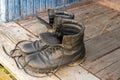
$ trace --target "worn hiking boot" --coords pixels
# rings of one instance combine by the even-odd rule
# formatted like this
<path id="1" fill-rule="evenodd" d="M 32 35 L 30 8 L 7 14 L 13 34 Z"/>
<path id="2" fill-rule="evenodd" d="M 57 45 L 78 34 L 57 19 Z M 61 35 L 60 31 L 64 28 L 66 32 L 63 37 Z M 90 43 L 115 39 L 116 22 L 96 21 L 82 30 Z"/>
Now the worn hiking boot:
<path id="1" fill-rule="evenodd" d="M 23 43 L 20 47 L 20 53 L 23 54 L 24 61 L 22 61 L 26 64 L 27 63 L 25 66 L 29 67 L 31 70 L 41 72 L 50 72 L 50 71 L 62 66 L 67 65 L 76 61 L 81 60 L 84 58 L 85 54 L 85 48 L 83 39 L 84 35 L 84 28 L 85 28 L 82 24 L 77 22 L 74 20 L 66 19 L 56 18 L 55 21 L 60 21 L 54 26 L 58 26 L 57 30 L 56 28 L 56 33 L 50 33 L 48 32 L 40 34 L 41 38 L 41 41 L 35 41 L 29 44 L 29 42 L 27 43 Z M 23 66 L 25 65 L 21 65 Z"/>

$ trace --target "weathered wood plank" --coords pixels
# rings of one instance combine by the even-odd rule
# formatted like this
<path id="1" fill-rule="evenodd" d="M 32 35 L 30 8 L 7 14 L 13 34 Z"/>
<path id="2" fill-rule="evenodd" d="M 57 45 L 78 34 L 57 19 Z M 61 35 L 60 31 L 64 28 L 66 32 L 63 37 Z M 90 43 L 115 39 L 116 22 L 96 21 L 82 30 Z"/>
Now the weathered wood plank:
<path id="1" fill-rule="evenodd" d="M 19 22 L 19 24 L 27 25 L 26 24 L 28 25 L 28 22 L 36 20 L 33 16 L 32 18 L 30 17 L 26 19 L 22 19 L 18 20 Z M 16 20 L 16 22 L 17 22 L 17 21 Z M 30 24 L 30 23 L 29 22 L 29 24 Z"/>
<path id="2" fill-rule="evenodd" d="M 18 24 L 30 32 L 36 36 L 39 36 L 39 34 L 47 31 L 47 30 L 46 26 L 40 23 L 38 19 L 37 21 L 36 17 L 34 20 L 30 20 L 24 23 L 17 22 Z"/>
<path id="3" fill-rule="evenodd" d="M 83 20 L 84 22 L 83 23 L 85 24 L 86 28 L 86 35 L 88 38 L 88 39 L 96 36 L 101 34 L 102 30 L 104 27 L 103 25 L 107 26 L 106 25 L 105 19 L 106 20 L 110 21 L 111 20 L 107 17 L 105 17 L 107 12 L 107 14 L 109 14 L 113 13 L 111 11 L 107 11 L 104 13 L 100 14 L 97 16 L 96 16 L 89 18 L 89 16 L 87 20 Z M 109 16 L 111 16 L 110 14 Z M 104 18 L 104 22 L 103 20 Z"/>
<path id="4" fill-rule="evenodd" d="M 77 9 L 76 9 L 72 12 L 75 12 L 76 16 L 76 20 L 80 21 L 81 23 L 81 21 L 85 24 L 86 28 L 86 32 L 85 33 L 86 37 L 84 38 L 88 39 L 104 33 L 112 30 L 119 27 L 120 25 L 119 21 L 120 19 L 120 15 L 119 15 L 120 13 L 118 11 L 111 9 L 96 2 L 92 3 L 91 2 L 91 6 L 90 4 L 82 6 Z M 79 12 L 77 11 L 80 10 Z"/>
<path id="5" fill-rule="evenodd" d="M 111 12 L 107 14 L 103 14 L 90 19 L 89 19 L 85 22 L 86 26 L 86 34 L 88 37 L 89 38 L 95 37 L 96 36 L 110 31 L 114 29 L 119 27 L 120 26 L 119 19 L 120 21 L 120 16 L 117 16 L 117 17 L 113 19 L 111 18 L 115 16 L 120 13 L 116 12 L 112 11 L 114 12 Z"/>
<path id="6" fill-rule="evenodd" d="M 115 65 L 113 64 L 119 61 L 120 61 L 120 49 L 118 49 L 110 53 L 109 54 L 102 57 L 98 59 L 97 60 L 87 64 L 85 67 L 87 69 L 94 74 L 98 74 L 100 73 L 98 72 L 102 73 L 100 72 L 104 73 L 107 73 L 106 69 L 107 68 L 111 66 L 111 65 Z M 106 75 L 108 74 L 104 75 L 104 76 L 108 76 Z M 115 73 L 114 75 L 116 75 Z M 96 75 L 98 76 L 100 75 Z M 114 70 L 114 69 L 113 68 L 113 70 Z M 101 76 L 101 78 L 102 78 L 102 77 Z M 105 72 L 105 71 L 106 71 L 106 72 Z"/>
<path id="7" fill-rule="evenodd" d="M 82 65 L 84 65 L 84 67 L 90 63 L 91 63 L 99 58 L 100 58 L 105 55 L 106 55 L 115 50 L 119 47 L 120 47 L 120 35 L 117 34 L 120 34 L 120 28 L 116 28 L 118 29 L 112 30 L 112 31 L 102 35 L 100 35 L 87 41 L 86 44 L 86 54 L 87 52 L 86 57 L 87 57 L 86 60 Z"/>
<path id="8" fill-rule="evenodd" d="M 33 35 L 39 36 L 39 34 L 47 31 L 47 30 L 46 26 L 41 24 L 37 22 L 38 23 L 36 23 L 29 25 L 29 30 L 33 33 L 35 34 Z M 34 26 L 37 26 L 35 29 Z"/>
<path id="9" fill-rule="evenodd" d="M 120 70 L 119 65 L 120 67 L 120 60 L 119 60 L 115 62 L 111 65 L 103 70 L 102 69 L 99 73 L 95 74 L 103 80 L 120 80 L 117 78 L 120 78 Z M 116 53 L 120 53 L 120 49 L 116 51 Z M 114 58 L 112 56 L 108 58 Z M 117 58 L 117 55 L 116 56 Z"/>
<path id="10" fill-rule="evenodd" d="M 94 77 L 96 76 L 91 75 L 91 73 L 85 71 L 82 67 L 78 66 L 74 67 L 65 67 L 62 69 L 57 73 L 62 79 L 63 80 L 101 80 L 97 78 Z"/>
<path id="11" fill-rule="evenodd" d="M 95 3 L 89 3 L 91 4 L 81 6 L 77 6 L 80 8 L 74 10 L 74 13 L 76 13 L 76 19 L 80 20 L 80 21 L 83 20 L 90 19 L 96 16 L 102 15 L 104 13 L 108 11 L 110 11 L 110 9 L 106 7 L 99 5 L 101 4 Z M 79 12 L 77 11 L 80 10 Z M 80 17 L 77 17 L 78 16 Z M 81 19 L 79 19 L 79 18 L 80 18 Z"/>
<path id="12" fill-rule="evenodd" d="M 38 39 L 32 35 L 28 32 L 22 28 L 19 28 L 19 25 L 14 22 L 10 22 L 12 23 L 1 24 L 5 27 L 0 27 L 0 31 L 1 29 L 0 33 L 1 32 L 8 37 L 9 37 L 9 40 L 10 38 L 12 42 L 16 43 L 22 40 L 31 40 Z"/>
<path id="13" fill-rule="evenodd" d="M 25 27 L 23 28 L 28 28 L 29 26 L 29 25 L 37 23 L 38 21 L 37 19 L 33 19 L 27 20 L 29 19 L 25 20 L 22 20 L 25 22 L 16 22 L 20 25 Z"/>

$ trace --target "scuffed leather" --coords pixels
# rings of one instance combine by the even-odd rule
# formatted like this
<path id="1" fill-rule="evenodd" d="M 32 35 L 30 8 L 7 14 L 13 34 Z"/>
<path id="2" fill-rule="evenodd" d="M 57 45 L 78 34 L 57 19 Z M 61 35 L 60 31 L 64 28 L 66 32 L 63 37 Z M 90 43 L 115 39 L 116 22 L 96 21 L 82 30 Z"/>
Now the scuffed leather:
<path id="1" fill-rule="evenodd" d="M 83 40 L 84 34 L 84 26 L 82 24 L 75 22 L 77 21 L 72 20 L 68 20 L 64 19 L 66 20 L 62 20 L 62 25 L 55 25 L 59 27 L 59 30 L 56 31 L 61 32 L 63 37 L 62 36 L 62 41 L 58 38 L 57 34 L 53 33 L 45 32 L 47 33 L 42 33 L 41 36 L 42 41 L 43 41 L 50 46 L 41 52 L 42 51 L 38 51 L 31 54 L 28 54 L 24 56 L 25 60 L 25 62 L 29 62 L 27 61 L 32 60 L 28 63 L 28 67 L 29 66 L 33 68 L 40 69 L 53 69 L 57 67 L 58 65 L 61 66 L 66 65 L 70 63 L 79 59 L 82 59 L 85 55 L 85 49 Z M 34 42 L 30 42 L 28 46 L 28 43 L 25 43 L 24 46 L 21 51 L 23 51 L 25 54 L 25 50 L 27 52 L 31 52 L 36 50 L 32 44 L 34 44 Z M 43 44 L 41 43 L 39 44 L 35 44 L 38 45 Z"/>

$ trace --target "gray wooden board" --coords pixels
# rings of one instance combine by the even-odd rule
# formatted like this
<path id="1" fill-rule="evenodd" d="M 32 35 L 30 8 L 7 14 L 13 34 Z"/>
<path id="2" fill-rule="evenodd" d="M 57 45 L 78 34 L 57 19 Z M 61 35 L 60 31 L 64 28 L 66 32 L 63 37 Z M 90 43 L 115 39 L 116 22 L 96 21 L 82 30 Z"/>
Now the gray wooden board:
<path id="1" fill-rule="evenodd" d="M 13 22 L 9 22 L 11 23 L 5 23 L 7 24 L 3 23 L 4 24 L 0 23 L 3 25 L 0 25 L 5 27 L 0 27 L 0 29 L 1 33 L 2 33 L 8 37 L 11 39 L 9 40 L 11 40 L 15 43 L 16 43 L 22 40 L 31 40 L 36 39 L 36 37 L 32 35 L 28 32 L 22 28 L 19 27 L 19 25 Z"/>
<path id="2" fill-rule="evenodd" d="M 0 59 L 0 63 L 4 66 L 19 80 L 58 80 L 58 78 L 57 78 L 53 75 L 54 76 L 50 76 L 43 78 L 38 78 L 32 77 L 28 75 L 22 70 L 18 69 L 13 59 L 12 59 L 6 55 L 2 49 L 2 47 L 1 46 L 4 45 L 8 51 L 9 51 L 14 48 L 15 44 L 20 41 L 23 40 L 34 40 L 38 39 L 31 34 L 15 23 L 13 22 L 9 23 L 8 23 L 0 26 L 0 49 L 1 54 Z M 77 66 L 73 67 L 65 67 L 59 70 L 57 73 L 60 77 L 61 78 L 63 79 L 61 80 L 99 80 L 99 79 L 81 67 L 80 66 Z M 39 74 L 42 75 L 44 74 Z"/>
<path id="3" fill-rule="evenodd" d="M 96 68 L 98 67 L 98 68 L 102 67 L 103 69 L 103 67 L 106 68 L 102 70 L 95 74 L 103 80 L 118 80 L 116 79 L 120 78 L 120 67 L 119 69 L 120 63 L 120 49 L 119 49 L 115 51 L 109 55 L 106 56 L 100 60 L 102 62 L 99 62 L 95 65 L 97 65 Z M 111 62 L 113 64 L 110 65 Z M 106 66 L 107 66 L 109 67 L 105 67 Z M 108 65 L 109 63 L 109 66 Z"/>
<path id="4" fill-rule="evenodd" d="M 75 15 L 76 13 L 76 20 L 80 21 L 81 23 L 81 21 L 85 24 L 86 28 L 85 33 L 85 39 L 89 39 L 94 37 L 96 36 L 112 30 L 120 26 L 120 21 L 119 23 L 120 17 L 120 12 L 112 9 L 108 7 L 104 6 L 100 4 L 96 1 L 97 2 L 90 4 L 92 5 L 84 6 L 80 6 L 78 10 L 77 8 Z"/>
<path id="5" fill-rule="evenodd" d="M 86 54 L 87 52 L 86 56 L 87 58 L 83 65 L 88 65 L 88 63 L 90 63 L 94 61 L 103 56 L 108 54 L 115 49 L 118 49 L 116 48 L 120 47 L 120 34 L 119 36 L 120 32 L 120 28 L 118 28 L 116 29 L 111 31 L 105 34 L 101 35 L 100 35 L 85 42 L 86 46 Z"/>
<path id="6" fill-rule="evenodd" d="M 119 49 L 115 51 L 110 53 L 109 54 L 102 57 L 98 59 L 97 60 L 87 64 L 85 67 L 87 69 L 92 72 L 92 73 L 97 74 L 100 72 L 102 72 L 103 69 L 104 72 L 102 73 L 105 73 L 104 69 L 112 65 L 120 60 L 120 49 Z M 114 70 L 114 69 L 113 68 L 113 70 Z M 98 76 L 99 76 L 99 75 L 98 74 Z"/>
<path id="7" fill-rule="evenodd" d="M 110 9 L 95 2 L 87 5 L 81 6 L 80 5 L 78 9 L 74 10 L 74 12 L 76 15 L 76 19 L 81 20 L 79 21 L 90 19 L 96 16 L 102 15 L 103 14 L 108 11 L 110 11 Z M 78 11 L 79 9 L 79 13 Z M 102 10 L 101 11 L 101 9 L 102 9 Z M 79 17 L 78 18 L 78 16 L 79 16 Z"/>
<path id="8" fill-rule="evenodd" d="M 99 77 L 103 79 L 104 80 L 109 80 L 111 77 L 111 80 L 116 80 L 119 76 L 120 78 L 120 70 L 119 68 L 120 64 L 119 66 L 120 63 L 118 63 L 120 60 L 120 48 L 119 50 L 120 46 L 120 28 L 116 28 L 118 29 L 115 29 L 105 34 L 97 36 L 97 37 L 91 39 L 86 42 L 86 61 L 82 64 L 80 65 L 82 66 L 89 71 Z M 111 76 L 109 78 L 109 74 L 113 76 Z M 118 67 L 113 67 L 113 66 L 117 66 Z M 108 69 L 110 68 L 111 70 Z"/>
<path id="9" fill-rule="evenodd" d="M 35 18 L 22 22 L 24 21 L 20 22 L 22 21 L 18 21 L 17 24 L 18 24 L 25 29 L 31 33 L 36 36 L 39 36 L 40 33 L 47 31 L 47 27 L 46 29 L 45 25 L 41 24 L 39 20 L 34 17 Z"/>

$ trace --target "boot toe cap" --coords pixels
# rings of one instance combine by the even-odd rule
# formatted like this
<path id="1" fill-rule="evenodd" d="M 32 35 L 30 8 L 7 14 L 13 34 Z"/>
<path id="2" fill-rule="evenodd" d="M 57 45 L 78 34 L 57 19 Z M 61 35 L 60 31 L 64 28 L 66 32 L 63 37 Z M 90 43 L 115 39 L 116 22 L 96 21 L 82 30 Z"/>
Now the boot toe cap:
<path id="1" fill-rule="evenodd" d="M 39 69 L 39 70 L 50 70 L 55 68 L 55 66 L 53 66 L 49 62 L 47 62 L 47 60 L 42 60 L 39 55 L 31 54 L 26 56 L 26 58 L 25 58 L 25 62 L 29 62 L 28 65 L 29 66 L 35 69 Z M 30 61 L 30 62 L 29 61 Z"/>
<path id="2" fill-rule="evenodd" d="M 20 48 L 22 52 L 27 53 L 31 53 L 36 51 L 32 44 L 32 42 L 24 42 L 24 43 L 20 45 Z"/>

